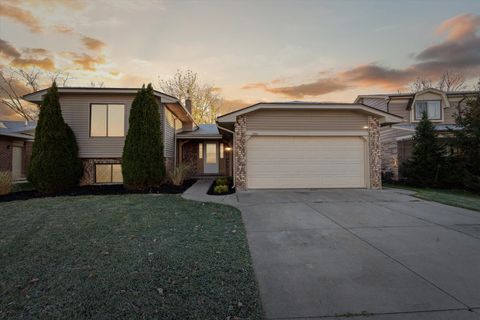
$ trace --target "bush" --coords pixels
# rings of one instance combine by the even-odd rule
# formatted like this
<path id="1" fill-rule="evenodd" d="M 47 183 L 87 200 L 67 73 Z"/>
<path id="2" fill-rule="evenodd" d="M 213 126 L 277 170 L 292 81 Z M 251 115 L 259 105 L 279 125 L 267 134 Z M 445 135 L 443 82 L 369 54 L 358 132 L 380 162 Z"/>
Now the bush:
<path id="1" fill-rule="evenodd" d="M 28 179 L 38 191 L 46 193 L 51 193 L 64 191 L 77 184 L 83 173 L 82 163 L 78 156 L 78 149 L 75 137 L 73 132 L 64 121 L 61 111 L 57 86 L 54 82 L 41 102 L 39 118 L 35 132 L 35 138 L 28 173 Z"/>
<path id="2" fill-rule="evenodd" d="M 214 188 L 214 193 L 219 194 L 226 193 L 230 190 L 229 189 L 227 185 L 216 185 Z"/>
<path id="3" fill-rule="evenodd" d="M 227 185 L 229 184 L 229 180 L 228 177 L 220 177 L 216 178 L 215 182 L 216 186 Z"/>
<path id="4" fill-rule="evenodd" d="M 151 83 L 145 89 L 145 85 L 138 91 L 132 104 L 129 119 L 129 129 L 126 138 L 123 152 L 122 171 L 125 187 L 129 189 L 140 190 L 160 185 L 165 180 L 165 163 L 163 154 L 164 150 L 162 134 L 160 121 L 159 106 L 155 97 Z"/>
<path id="5" fill-rule="evenodd" d="M 169 173 L 169 178 L 173 185 L 178 186 L 182 185 L 184 181 L 188 177 L 190 172 L 190 168 L 188 165 L 180 164 Z"/>
<path id="6" fill-rule="evenodd" d="M 415 130 L 415 134 L 413 140 L 413 147 L 412 158 L 405 163 L 400 168 L 400 172 L 402 176 L 408 178 L 409 182 L 418 186 L 439 186 L 442 175 L 444 163 L 444 149 L 437 141 L 433 123 L 429 120 L 425 112 Z"/>
<path id="7" fill-rule="evenodd" d="M 2 195 L 10 193 L 12 188 L 12 176 L 10 172 L 6 171 L 2 172 L 0 172 L 0 195 Z"/>

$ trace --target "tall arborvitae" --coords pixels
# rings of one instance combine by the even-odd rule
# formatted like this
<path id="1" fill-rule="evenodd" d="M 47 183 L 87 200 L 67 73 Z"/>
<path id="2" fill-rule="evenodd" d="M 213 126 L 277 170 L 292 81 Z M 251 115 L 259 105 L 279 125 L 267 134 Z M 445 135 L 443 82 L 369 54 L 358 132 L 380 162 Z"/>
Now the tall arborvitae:
<path id="1" fill-rule="evenodd" d="M 73 132 L 64 121 L 61 111 L 57 86 L 54 82 L 45 95 L 41 104 L 39 117 L 35 133 L 35 138 L 29 167 L 28 178 L 38 191 L 49 193 L 63 191 L 77 184 L 83 172 L 81 160 L 78 157 L 78 149 L 74 134 Z"/>
<path id="2" fill-rule="evenodd" d="M 128 189 L 147 189 L 147 188 L 160 185 L 165 180 L 165 165 L 163 153 L 163 140 L 160 121 L 159 106 L 156 100 L 151 84 L 149 84 L 146 89 L 144 85 L 138 92 L 132 104 L 129 119 L 129 127 L 123 151 L 122 169 L 124 184 Z"/>
<path id="3" fill-rule="evenodd" d="M 444 162 L 444 149 L 437 141 L 433 123 L 429 120 L 426 113 L 424 113 L 420 122 L 418 123 L 413 140 L 413 150 L 411 159 L 404 164 L 400 173 L 416 185 L 425 186 L 434 186 L 439 184 Z"/>
<path id="4" fill-rule="evenodd" d="M 454 156 L 458 163 L 458 167 L 461 173 L 464 186 L 469 189 L 476 192 L 480 192 L 480 83 L 479 81 L 476 97 L 467 101 L 466 106 L 458 115 L 455 122 L 463 129 L 453 131 L 454 135 L 454 144 L 458 152 Z"/>

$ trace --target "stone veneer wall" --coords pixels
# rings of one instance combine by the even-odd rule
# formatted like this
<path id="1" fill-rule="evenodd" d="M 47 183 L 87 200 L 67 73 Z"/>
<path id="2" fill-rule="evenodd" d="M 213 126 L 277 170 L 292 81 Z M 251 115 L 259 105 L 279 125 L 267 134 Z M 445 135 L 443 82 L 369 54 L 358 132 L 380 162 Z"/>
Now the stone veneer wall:
<path id="1" fill-rule="evenodd" d="M 369 156 L 370 174 L 370 188 L 375 189 L 381 189 L 381 158 L 380 135 L 380 125 L 378 119 L 372 117 L 368 117 Z"/>
<path id="2" fill-rule="evenodd" d="M 235 133 L 234 137 L 235 141 L 235 148 L 234 152 L 235 162 L 235 185 L 237 190 L 241 191 L 246 189 L 246 141 L 246 115 L 237 117 L 235 125 Z"/>
<path id="3" fill-rule="evenodd" d="M 392 141 L 385 142 L 381 144 L 382 164 L 381 169 L 383 174 L 390 173 L 392 174 L 392 180 L 397 180 L 399 176 L 398 163 L 398 145 L 396 140 L 390 140 Z"/>

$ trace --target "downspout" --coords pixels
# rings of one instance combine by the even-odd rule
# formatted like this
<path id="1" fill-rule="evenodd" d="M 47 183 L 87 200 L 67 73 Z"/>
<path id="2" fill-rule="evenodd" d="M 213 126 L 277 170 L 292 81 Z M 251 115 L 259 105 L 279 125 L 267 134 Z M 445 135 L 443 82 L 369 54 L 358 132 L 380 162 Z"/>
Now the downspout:
<path id="1" fill-rule="evenodd" d="M 218 125 L 218 121 L 217 123 L 217 127 L 228 132 L 232 133 L 232 140 L 233 144 L 232 149 L 232 167 L 233 183 L 233 187 L 235 187 L 236 181 L 235 176 L 236 178 L 236 158 L 234 154 L 236 149 L 235 148 L 235 132 L 226 128 L 222 127 L 223 126 Z"/>
<path id="2" fill-rule="evenodd" d="M 177 148 L 176 131 L 176 123 L 177 119 L 178 118 L 174 117 L 174 170 L 176 169 L 177 165 Z"/>

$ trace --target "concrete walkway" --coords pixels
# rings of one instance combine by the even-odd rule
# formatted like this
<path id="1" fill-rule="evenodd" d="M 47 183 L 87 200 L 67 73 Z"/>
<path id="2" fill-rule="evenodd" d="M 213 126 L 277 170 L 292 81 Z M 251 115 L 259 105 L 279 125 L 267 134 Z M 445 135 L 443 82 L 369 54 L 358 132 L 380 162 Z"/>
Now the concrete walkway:
<path id="1" fill-rule="evenodd" d="M 208 190 L 214 179 L 200 179 L 191 187 L 182 194 L 182 197 L 185 199 L 198 201 L 203 202 L 210 202 L 217 203 L 234 206 L 238 206 L 238 200 L 236 194 L 224 195 L 207 195 Z"/>

